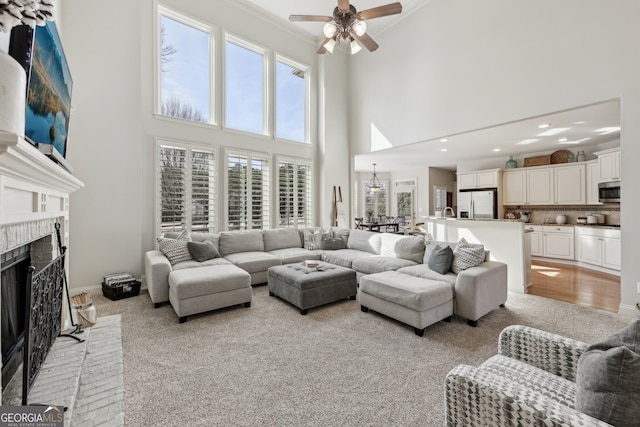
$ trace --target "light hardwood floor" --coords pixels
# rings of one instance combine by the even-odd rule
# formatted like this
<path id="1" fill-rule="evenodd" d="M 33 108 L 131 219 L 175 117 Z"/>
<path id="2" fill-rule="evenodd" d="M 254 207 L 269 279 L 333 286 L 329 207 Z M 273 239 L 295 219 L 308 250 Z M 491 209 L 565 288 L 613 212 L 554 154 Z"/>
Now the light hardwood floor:
<path id="1" fill-rule="evenodd" d="M 535 295 L 577 304 L 616 313 L 618 312 L 620 301 L 620 278 L 616 276 L 570 265 L 532 261 L 532 283 L 527 290 L 529 294 Z"/>

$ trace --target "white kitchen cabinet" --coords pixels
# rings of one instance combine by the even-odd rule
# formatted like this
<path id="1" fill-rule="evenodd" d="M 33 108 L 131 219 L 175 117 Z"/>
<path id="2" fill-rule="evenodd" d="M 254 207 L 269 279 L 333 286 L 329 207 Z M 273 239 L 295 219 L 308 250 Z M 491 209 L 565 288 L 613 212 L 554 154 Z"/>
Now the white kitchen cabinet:
<path id="1" fill-rule="evenodd" d="M 554 176 L 554 188 L 555 192 L 554 199 L 554 204 L 583 205 L 586 203 L 586 184 L 585 173 L 586 169 L 584 164 L 572 164 L 574 165 L 561 166 L 553 168 Z"/>
<path id="2" fill-rule="evenodd" d="M 533 168 L 527 170 L 527 204 L 534 205 L 547 205 L 554 204 L 554 168 Z"/>
<path id="3" fill-rule="evenodd" d="M 504 205 L 523 205 L 527 203 L 527 174 L 526 170 L 509 170 L 503 172 L 502 201 Z"/>
<path id="4" fill-rule="evenodd" d="M 613 269 L 619 271 L 621 267 L 620 230 L 603 229 L 591 227 L 578 227 L 576 234 L 576 248 L 577 252 L 576 257 L 577 261 L 607 268 Z"/>
<path id="5" fill-rule="evenodd" d="M 531 230 L 530 234 L 530 250 L 532 256 L 544 256 L 543 244 L 542 235 L 543 237 L 542 226 L 530 225 L 525 225 L 525 230 Z"/>
<path id="6" fill-rule="evenodd" d="M 600 205 L 602 204 L 599 200 L 598 184 L 600 180 L 599 169 L 599 164 L 597 160 L 593 160 L 585 163 L 585 167 L 586 179 L 585 178 L 586 186 L 586 205 Z"/>
<path id="7" fill-rule="evenodd" d="M 621 152 L 619 148 L 607 150 L 594 153 L 598 156 L 599 174 L 599 182 L 618 181 L 620 178 Z"/>
<path id="8" fill-rule="evenodd" d="M 498 187 L 500 176 L 500 170 L 498 169 L 460 173 L 457 174 L 457 181 L 458 189 L 473 189 L 496 188 Z"/>
<path id="9" fill-rule="evenodd" d="M 574 260 L 575 259 L 574 242 L 574 227 L 570 226 L 543 226 L 543 257 Z"/>

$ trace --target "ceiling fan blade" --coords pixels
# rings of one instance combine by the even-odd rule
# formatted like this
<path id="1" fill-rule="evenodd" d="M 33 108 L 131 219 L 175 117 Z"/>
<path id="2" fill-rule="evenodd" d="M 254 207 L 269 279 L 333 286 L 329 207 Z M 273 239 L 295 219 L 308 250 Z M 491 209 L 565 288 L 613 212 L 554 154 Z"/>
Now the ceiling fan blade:
<path id="1" fill-rule="evenodd" d="M 371 37 L 367 34 L 366 33 L 361 36 L 359 36 L 353 31 L 352 30 L 351 35 L 356 39 L 363 45 L 371 52 L 375 51 L 379 46 Z"/>
<path id="2" fill-rule="evenodd" d="M 356 17 L 361 20 L 365 20 L 397 14 L 402 13 L 402 6 L 400 2 L 397 2 L 361 11 L 357 13 Z"/>
<path id="3" fill-rule="evenodd" d="M 343 12 L 348 12 L 350 9 L 349 0 L 338 0 L 338 9 Z"/>
<path id="4" fill-rule="evenodd" d="M 289 18 L 290 22 L 329 22 L 333 20 L 333 18 L 328 16 L 310 15 L 290 15 Z"/>

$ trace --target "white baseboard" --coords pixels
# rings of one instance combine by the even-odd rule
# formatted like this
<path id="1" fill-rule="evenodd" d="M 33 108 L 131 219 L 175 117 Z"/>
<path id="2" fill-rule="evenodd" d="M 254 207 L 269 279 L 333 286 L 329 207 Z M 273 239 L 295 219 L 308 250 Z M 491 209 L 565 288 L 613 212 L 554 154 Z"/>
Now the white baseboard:
<path id="1" fill-rule="evenodd" d="M 636 307 L 635 305 L 630 306 L 625 304 L 620 304 L 618 314 L 621 316 L 628 317 L 631 321 L 640 318 L 640 312 Z"/>

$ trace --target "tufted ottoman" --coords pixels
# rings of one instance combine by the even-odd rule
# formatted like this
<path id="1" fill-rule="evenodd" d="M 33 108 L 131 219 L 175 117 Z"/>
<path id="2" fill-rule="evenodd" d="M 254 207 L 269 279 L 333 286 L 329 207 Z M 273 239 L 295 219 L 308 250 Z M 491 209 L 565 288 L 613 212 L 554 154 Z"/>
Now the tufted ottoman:
<path id="1" fill-rule="evenodd" d="M 181 323 L 186 322 L 187 316 L 233 305 L 242 304 L 246 307 L 250 307 L 252 297 L 251 278 L 250 274 L 236 266 L 230 265 L 219 265 L 185 269 L 172 271 L 169 275 L 169 300 Z"/>
<path id="2" fill-rule="evenodd" d="M 268 271 L 268 289 L 271 296 L 275 295 L 299 308 L 301 314 L 305 315 L 309 309 L 346 298 L 355 299 L 357 292 L 356 272 L 351 269 L 318 261 L 319 269 L 313 269 L 306 267 L 302 264 L 292 264 L 270 267 Z"/>
<path id="3" fill-rule="evenodd" d="M 450 321 L 453 311 L 453 286 L 449 283 L 417 277 L 393 271 L 388 271 L 364 276 L 360 279 L 359 298 L 362 312 L 366 312 L 370 309 L 414 327 L 414 332 L 419 336 L 423 336 L 426 327 L 441 320 Z"/>

